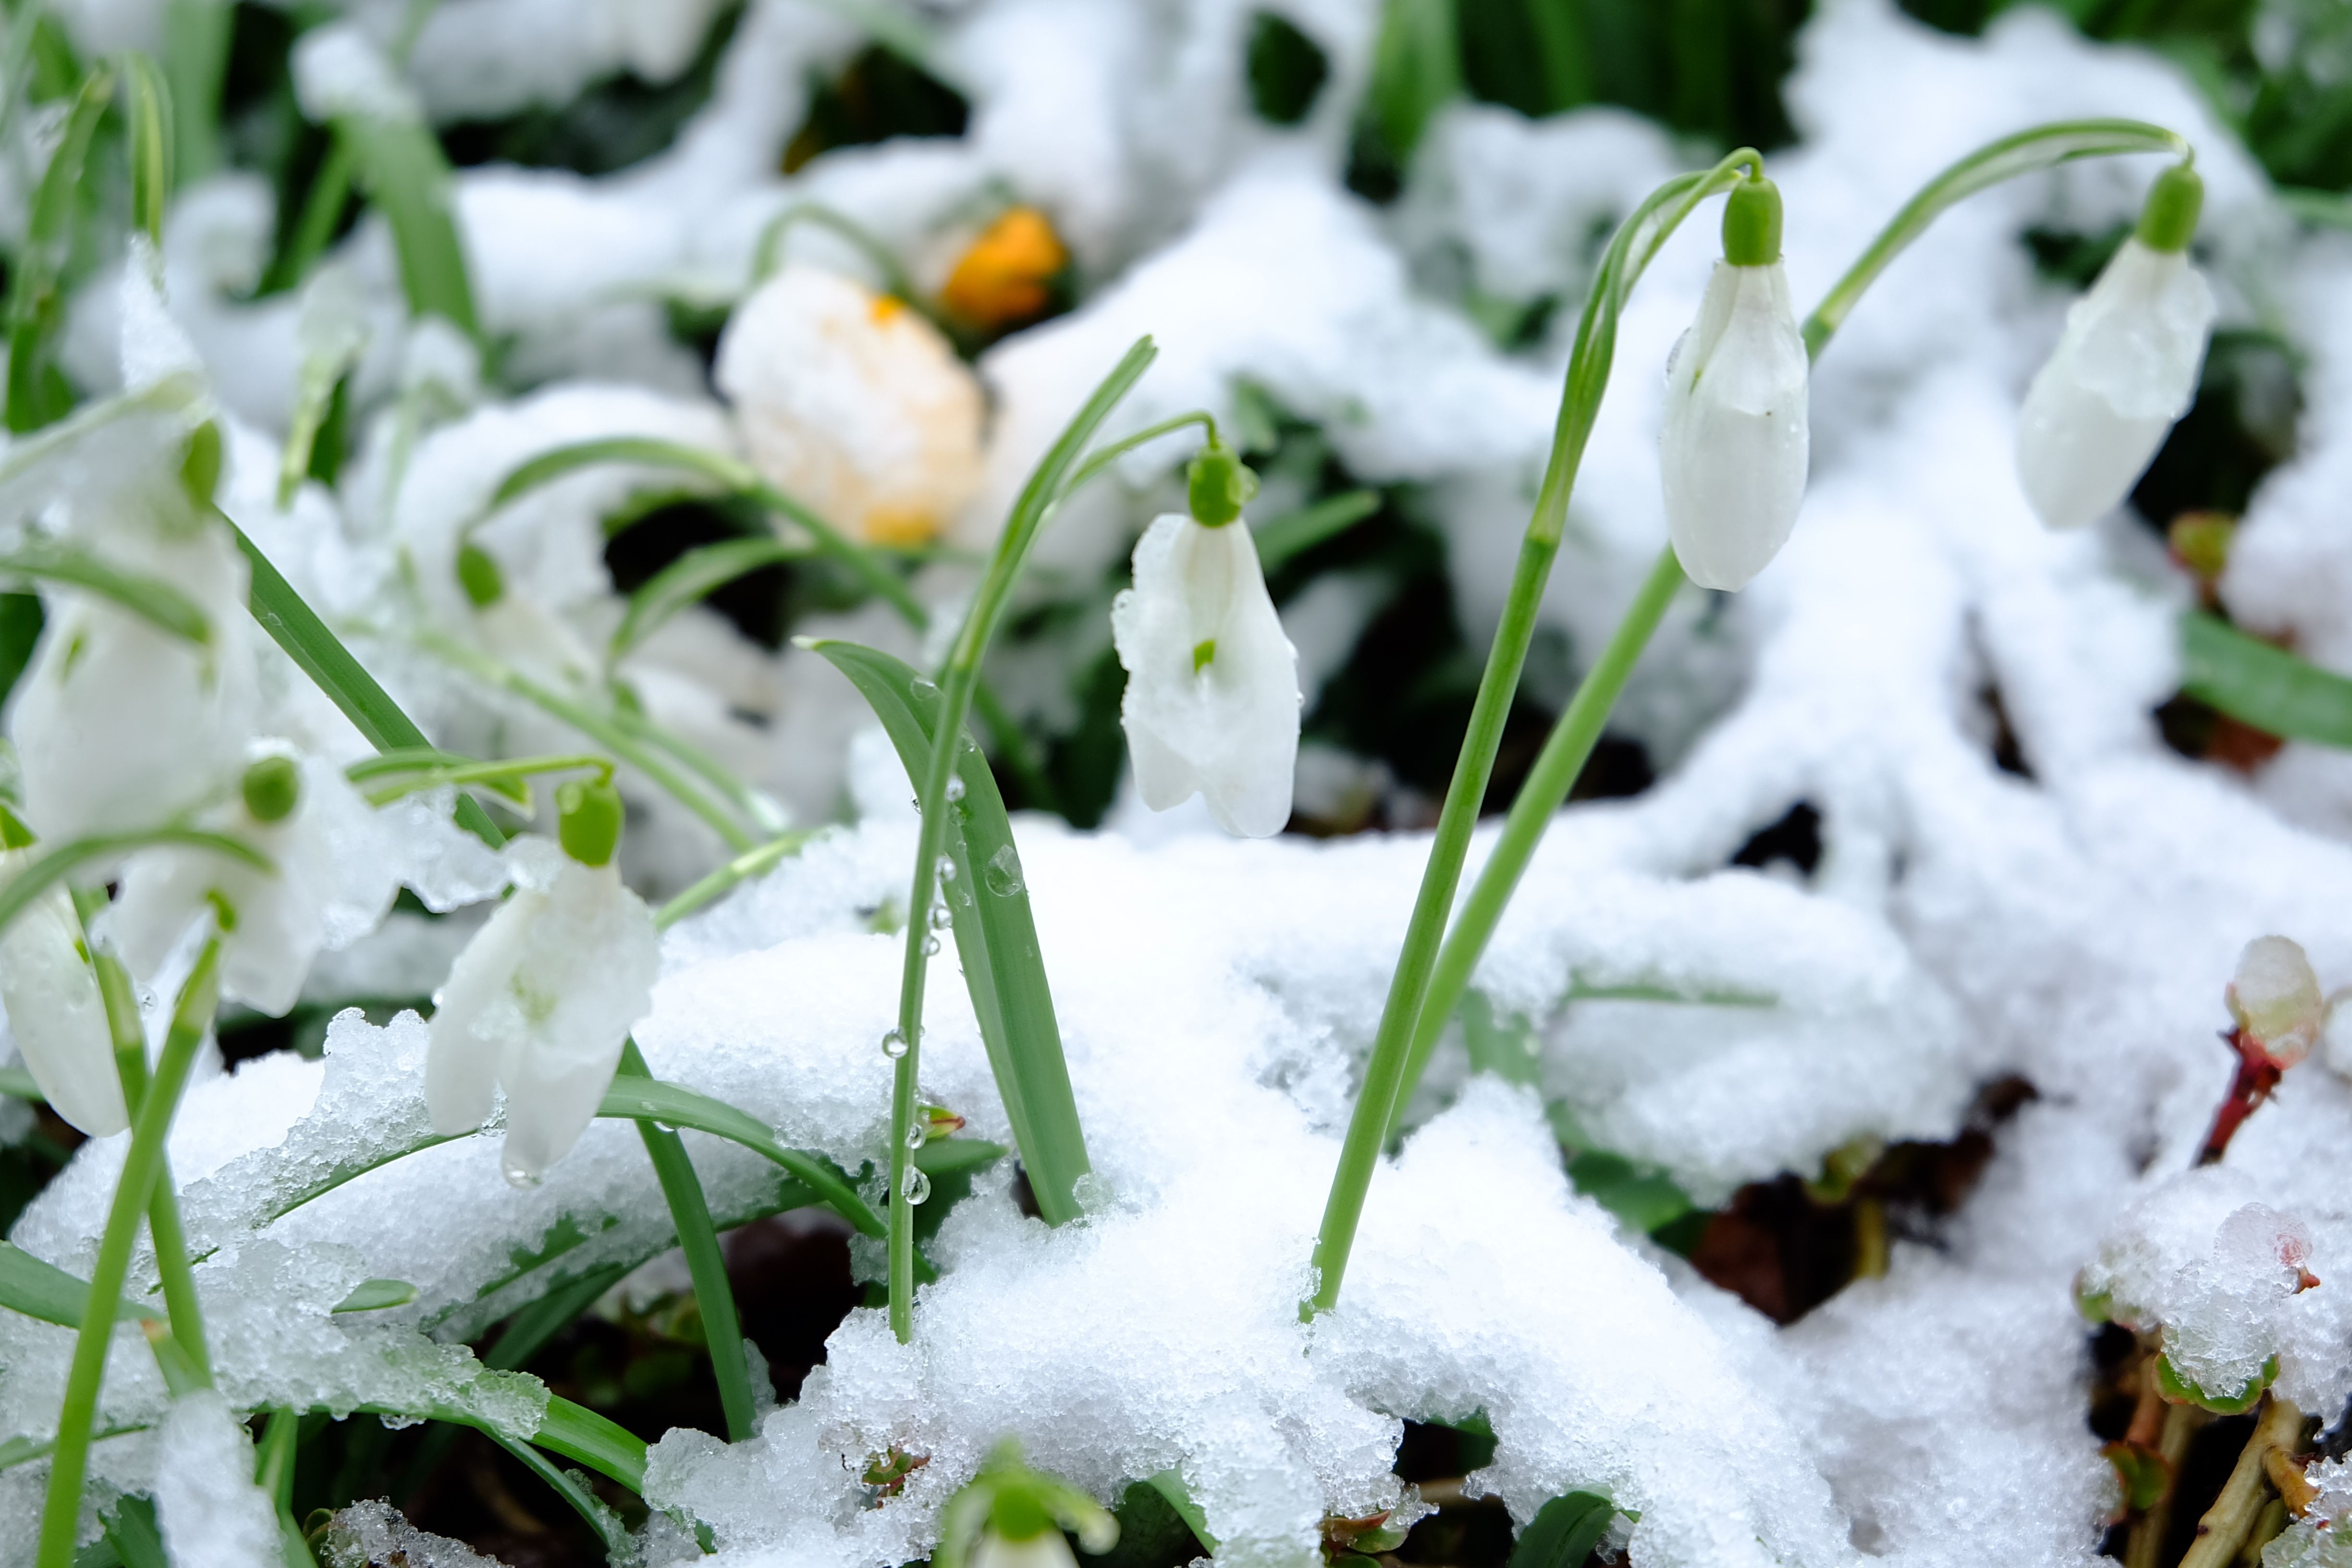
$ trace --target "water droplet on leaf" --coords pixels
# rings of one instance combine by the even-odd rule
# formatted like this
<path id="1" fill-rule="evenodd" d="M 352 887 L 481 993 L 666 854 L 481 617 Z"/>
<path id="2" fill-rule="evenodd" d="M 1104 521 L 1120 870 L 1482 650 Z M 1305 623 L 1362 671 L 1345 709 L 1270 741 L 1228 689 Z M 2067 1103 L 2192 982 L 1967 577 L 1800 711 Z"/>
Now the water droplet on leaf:
<path id="1" fill-rule="evenodd" d="M 908 1043 L 904 1034 L 898 1028 L 892 1028 L 881 1038 L 882 1052 L 886 1058 L 894 1061 L 902 1058 L 908 1054 Z"/>
<path id="2" fill-rule="evenodd" d="M 909 1166 L 906 1173 L 903 1188 L 908 1203 L 911 1205 L 919 1205 L 925 1202 L 930 1194 L 931 1184 L 929 1176 L 919 1169 Z"/>
<path id="3" fill-rule="evenodd" d="M 1015 847 L 1008 843 L 998 849 L 989 859 L 983 872 L 983 878 L 990 890 L 996 895 L 1009 897 L 1020 894 L 1024 889 L 1021 864 Z"/>
<path id="4" fill-rule="evenodd" d="M 502 1172 L 507 1181 L 514 1187 L 523 1190 L 536 1189 L 542 1184 L 543 1177 L 541 1173 L 528 1169 L 509 1159 L 502 1161 Z"/>

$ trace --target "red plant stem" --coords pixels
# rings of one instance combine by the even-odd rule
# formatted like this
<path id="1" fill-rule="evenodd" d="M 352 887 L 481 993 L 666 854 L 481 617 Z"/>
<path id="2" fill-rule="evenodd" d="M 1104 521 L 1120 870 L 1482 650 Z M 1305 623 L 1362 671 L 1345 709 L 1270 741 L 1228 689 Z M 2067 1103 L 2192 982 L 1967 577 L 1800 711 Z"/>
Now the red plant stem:
<path id="1" fill-rule="evenodd" d="M 2231 1140 L 2246 1119 L 2267 1099 L 2279 1083 L 2284 1068 L 2242 1029 L 2233 1029 L 2224 1037 L 2240 1057 L 2230 1089 L 2218 1109 L 2196 1163 L 2200 1166 L 2217 1163 L 2224 1157 Z"/>

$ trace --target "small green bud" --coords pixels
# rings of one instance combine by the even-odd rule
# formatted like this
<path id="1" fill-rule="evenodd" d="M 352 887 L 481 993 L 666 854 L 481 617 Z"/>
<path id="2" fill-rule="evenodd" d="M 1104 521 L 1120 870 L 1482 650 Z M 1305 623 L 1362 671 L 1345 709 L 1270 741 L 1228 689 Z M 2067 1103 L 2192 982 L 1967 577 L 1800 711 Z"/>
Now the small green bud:
<path id="1" fill-rule="evenodd" d="M 299 767 L 292 758 L 281 754 L 266 757 L 252 763 L 244 773 L 241 787 L 244 802 L 250 816 L 258 822 L 272 823 L 283 820 L 293 812 L 299 800 L 300 782 Z"/>
<path id="2" fill-rule="evenodd" d="M 1204 526 L 1216 527 L 1227 524 L 1238 518 L 1244 506 L 1257 493 L 1258 482 L 1255 474 L 1242 462 L 1237 452 L 1215 438 L 1192 461 L 1188 472 L 1188 500 L 1191 515 Z"/>
<path id="3" fill-rule="evenodd" d="M 498 603 L 504 596 L 503 574 L 495 558 L 477 545 L 467 542 L 461 545 L 457 557 L 457 575 L 470 603 L 478 609 L 487 608 Z"/>
<path id="4" fill-rule="evenodd" d="M 223 460 L 223 441 L 217 423 L 207 420 L 190 433 L 181 468 L 182 483 L 192 502 L 200 509 L 211 507 L 215 498 Z"/>
<path id="5" fill-rule="evenodd" d="M 991 1508 L 991 1526 L 1000 1537 L 1012 1542 L 1032 1540 L 1055 1525 L 1035 1487 L 1024 1477 L 1010 1477 L 999 1481 Z"/>
<path id="6" fill-rule="evenodd" d="M 2192 166 L 2185 163 L 2170 167 L 2158 175 L 2148 194 L 2135 233 L 2139 242 L 2153 251 L 2170 253 L 2185 250 L 2194 237 L 2201 210 L 2203 184 Z"/>
<path id="7" fill-rule="evenodd" d="M 36 842 L 37 836 L 8 804 L 0 801 L 0 849 L 13 850 L 26 847 Z"/>
<path id="8" fill-rule="evenodd" d="M 609 782 L 575 780 L 562 784 L 556 793 L 559 814 L 559 842 L 567 855 L 584 866 L 600 867 L 610 861 L 622 833 L 624 812 L 620 794 Z"/>
<path id="9" fill-rule="evenodd" d="M 1768 266 L 1780 259 L 1784 207 L 1776 184 L 1759 174 L 1735 186 L 1728 195 L 1721 226 L 1724 258 L 1735 267 Z"/>

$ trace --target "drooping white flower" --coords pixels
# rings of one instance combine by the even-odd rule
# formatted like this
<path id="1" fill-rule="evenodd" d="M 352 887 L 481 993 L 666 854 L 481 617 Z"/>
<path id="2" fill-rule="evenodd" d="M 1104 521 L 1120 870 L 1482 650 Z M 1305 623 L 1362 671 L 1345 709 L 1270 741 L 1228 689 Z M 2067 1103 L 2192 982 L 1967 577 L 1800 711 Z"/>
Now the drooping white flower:
<path id="1" fill-rule="evenodd" d="M 2282 1068 L 2300 1062 L 2317 1042 L 2328 1014 L 2315 974 L 2304 950 L 2289 938 L 2273 935 L 2256 939 L 2245 947 L 2234 975 L 2224 994 L 2233 1022 Z"/>
<path id="2" fill-rule="evenodd" d="M 272 1016 L 290 1010 L 319 952 L 347 946 L 379 925 L 391 906 L 405 860 L 385 838 L 374 811 L 333 765 L 315 757 L 297 759 L 280 752 L 267 753 L 248 767 L 237 795 L 198 819 L 204 825 L 248 843 L 272 864 L 268 871 L 213 851 L 174 845 L 142 849 L 125 863 L 120 896 L 108 915 L 108 929 L 134 978 L 152 980 L 194 925 L 210 918 L 221 920 L 221 994 Z"/>
<path id="3" fill-rule="evenodd" d="M 451 1135 L 478 1127 L 493 1110 L 495 1088 L 504 1089 L 508 1115 L 502 1163 L 510 1181 L 532 1184 L 573 1145 L 603 1100 L 630 1029 L 651 1010 L 650 988 L 658 968 L 658 941 L 650 910 L 620 879 L 611 858 L 619 823 L 619 799 L 605 784 L 590 810 L 609 818 L 609 835 L 592 823 L 581 832 L 581 807 L 566 805 L 563 847 L 537 836 L 515 839 L 507 855 L 517 889 L 460 953 L 436 1000 L 425 1082 L 426 1101 L 436 1131 Z"/>
<path id="4" fill-rule="evenodd" d="M 2202 194 L 2194 172 L 2176 168 L 2158 179 L 2136 235 L 2126 239 L 2087 293 L 2070 308 L 2061 341 L 2031 385 L 2019 420 L 2017 458 L 2021 480 L 2038 515 L 2053 529 L 2086 525 L 2121 503 L 2149 464 L 2168 431 L 2192 402 L 2216 307 L 2210 288 L 2186 255 Z"/>
<path id="5" fill-rule="evenodd" d="M 1780 204 L 1770 181 L 1747 180 L 1731 194 L 1724 222 L 1725 258 L 1717 263 L 1696 321 L 1670 355 L 1660 452 L 1669 538 L 1686 574 L 1701 586 L 1731 591 L 1744 587 L 1781 549 L 1794 526 L 1809 465 L 1809 362 L 1780 256 Z"/>
<path id="6" fill-rule="evenodd" d="M 1266 837 L 1281 832 L 1290 815 L 1300 723 L 1297 658 L 1268 595 L 1255 544 L 1235 499 L 1227 521 L 1213 524 L 1192 515 L 1165 514 L 1150 524 L 1133 553 L 1134 586 L 1115 599 L 1110 615 L 1116 651 L 1129 678 L 1121 707 L 1139 795 L 1152 810 L 1168 810 L 1200 792 L 1219 825 L 1240 837 Z M 1203 510 L 1196 482 L 1194 510 Z"/>
<path id="7" fill-rule="evenodd" d="M 901 301 L 819 268 L 794 264 L 781 270 L 736 308 L 719 342 L 716 384 L 731 402 L 751 461 L 769 481 L 852 536 L 882 544 L 919 544 L 941 532 L 974 489 L 980 478 L 983 404 L 979 383 L 932 324 Z"/>
<path id="8" fill-rule="evenodd" d="M 11 1037 L 25 1064 L 56 1113 L 89 1137 L 107 1137 L 127 1128 L 128 1117 L 105 1012 L 78 915 L 66 888 L 54 884 L 0 931 L 0 1005 L 5 1005 Z M 0 839 L 9 846 L 0 856 L 0 887 L 5 887 L 39 853 L 14 816 L 0 808 Z"/>

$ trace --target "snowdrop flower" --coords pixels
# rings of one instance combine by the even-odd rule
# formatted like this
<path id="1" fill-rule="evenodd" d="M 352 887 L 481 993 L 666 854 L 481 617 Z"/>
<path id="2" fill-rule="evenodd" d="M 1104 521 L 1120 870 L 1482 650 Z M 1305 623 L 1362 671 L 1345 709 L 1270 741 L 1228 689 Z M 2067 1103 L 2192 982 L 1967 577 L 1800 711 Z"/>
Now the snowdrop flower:
<path id="1" fill-rule="evenodd" d="M 2121 504 L 2193 397 L 2215 309 L 2210 288 L 2186 256 L 2201 205 L 2201 179 L 2185 163 L 2158 176 L 2137 226 L 2085 296 L 2071 307 L 2060 342 L 2032 384 L 2020 416 L 2017 456 L 2020 476 L 2032 504 L 2046 524 L 2056 529 L 2084 525 Z"/>
<path id="2" fill-rule="evenodd" d="M 73 465 L 81 480 L 65 498 L 65 544 L 94 553 L 121 570 L 167 584 L 197 607 L 206 625 L 201 642 L 165 628 L 107 598 L 68 588 L 44 586 L 45 628 L 10 708 L 9 727 L 22 763 L 26 816 L 47 837 L 61 839 L 151 827 L 222 794 L 242 763 L 255 702 L 253 659 L 247 610 L 247 566 L 232 536 L 209 506 L 218 465 L 219 437 L 208 424 L 189 437 L 184 426 L 129 418 L 100 433 Z"/>
<path id="3" fill-rule="evenodd" d="M 478 1128 L 492 1112 L 494 1087 L 505 1090 L 507 1115 L 503 1165 L 510 1182 L 531 1186 L 572 1148 L 603 1101 L 630 1029 L 651 1010 L 650 988 L 658 967 L 658 942 L 651 912 L 620 880 L 613 858 L 621 828 L 622 801 L 609 783 L 572 784 L 559 791 L 561 847 L 540 837 L 518 837 L 508 851 L 517 889 L 460 953 L 436 1000 L 425 1086 L 435 1131 L 448 1136 Z"/>
<path id="4" fill-rule="evenodd" d="M 377 824 L 375 813 L 331 763 L 272 751 L 247 767 L 235 799 L 198 820 L 252 846 L 271 862 L 268 871 L 207 850 L 173 846 L 142 849 L 128 860 L 107 928 L 133 976 L 147 983 L 161 972 L 194 926 L 217 918 L 222 943 L 219 973 L 222 995 L 275 1017 L 291 1009 L 320 952 L 347 946 L 382 923 L 398 886 L 401 858 Z"/>
<path id="5" fill-rule="evenodd" d="M 1808 393 L 1809 360 L 1794 314 L 1780 256 L 1781 203 L 1775 184 L 1758 174 L 1731 191 L 1723 219 L 1724 258 L 1717 263 L 1695 322 L 1671 353 L 1660 451 L 1669 538 L 1686 574 L 1702 587 L 1741 589 L 1775 557 L 1791 532 L 1805 485 L 1809 458 Z"/>
<path id="6" fill-rule="evenodd" d="M 795 264 L 781 270 L 737 308 L 719 342 L 716 384 L 732 403 L 751 461 L 772 483 L 854 537 L 886 545 L 917 545 L 937 535 L 972 493 L 980 478 L 983 403 L 978 381 L 931 324 L 899 300 L 821 268 Z"/>
<path id="7" fill-rule="evenodd" d="M 2242 954 L 2235 975 L 2225 991 L 2225 1003 L 2239 1029 L 2272 1060 L 2284 1068 L 2300 1062 L 2317 1042 L 2328 1014 L 2316 977 L 2304 950 L 2293 940 L 2280 936 L 2265 936 L 2250 942 Z"/>
<path id="8" fill-rule="evenodd" d="M 15 1046 L 53 1110 L 89 1137 L 105 1137 L 126 1130 L 128 1117 L 107 1019 L 79 917 L 65 887 L 54 884 L 0 932 L 0 995 Z M 33 835 L 15 815 L 0 805 L 0 887 L 36 858 Z"/>
<path id="9" fill-rule="evenodd" d="M 1056 1479 L 1031 1470 L 1021 1459 L 1018 1443 L 1010 1437 L 999 1445 L 979 1474 L 950 1501 L 941 1518 L 941 1538 L 932 1561 L 940 1568 L 1076 1568 L 1076 1558 L 1063 1531 L 1075 1531 L 1087 1552 L 1100 1554 L 1118 1543 L 1118 1521 L 1090 1497 Z"/>
<path id="10" fill-rule="evenodd" d="M 1269 597 L 1251 533 L 1239 516 L 1256 482 L 1234 453 L 1213 439 L 1190 472 L 1191 515 L 1163 514 L 1150 526 L 1133 552 L 1134 587 L 1118 595 L 1110 610 L 1115 647 L 1129 677 L 1121 710 L 1140 796 L 1152 810 L 1166 811 L 1200 792 L 1219 825 L 1238 837 L 1267 837 L 1282 831 L 1290 815 L 1300 723 L 1297 658 Z"/>

